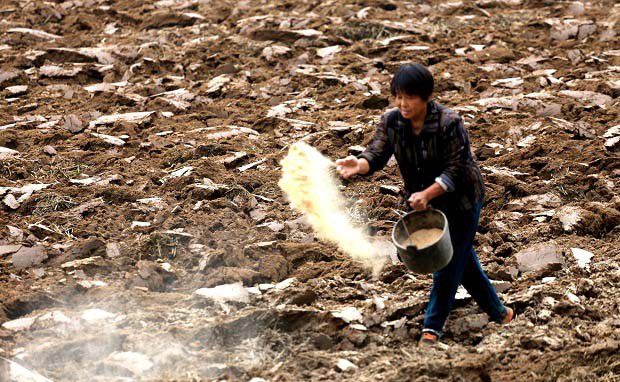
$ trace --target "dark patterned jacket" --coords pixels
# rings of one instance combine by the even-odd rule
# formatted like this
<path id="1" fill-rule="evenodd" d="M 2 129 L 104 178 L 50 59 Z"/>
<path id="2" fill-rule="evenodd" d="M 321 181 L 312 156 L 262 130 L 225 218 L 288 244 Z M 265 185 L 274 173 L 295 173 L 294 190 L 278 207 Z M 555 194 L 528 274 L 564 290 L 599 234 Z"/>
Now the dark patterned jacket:
<path id="1" fill-rule="evenodd" d="M 462 118 L 455 112 L 434 101 L 429 101 L 422 131 L 416 136 L 412 131 L 410 121 L 403 118 L 398 109 L 389 110 L 382 116 L 372 141 L 367 148 L 358 158 L 365 158 L 370 166 L 369 175 L 383 168 L 393 153 L 398 164 L 405 186 L 404 198 L 408 198 L 411 194 L 425 189 L 435 182 L 439 183 L 447 192 L 441 196 L 432 200 L 431 205 L 449 215 L 470 210 L 473 203 L 481 203 L 484 198 L 484 186 L 479 167 L 471 151 L 468 132 L 464 127 Z"/>

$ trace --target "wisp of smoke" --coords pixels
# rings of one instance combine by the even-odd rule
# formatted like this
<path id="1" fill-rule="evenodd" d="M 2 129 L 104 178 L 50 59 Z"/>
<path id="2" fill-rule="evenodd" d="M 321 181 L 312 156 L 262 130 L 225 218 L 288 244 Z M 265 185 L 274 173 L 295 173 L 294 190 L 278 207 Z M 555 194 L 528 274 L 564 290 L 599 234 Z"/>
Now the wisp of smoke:
<path id="1" fill-rule="evenodd" d="M 288 155 L 281 161 L 282 169 L 282 176 L 278 184 L 286 194 L 293 208 L 304 214 L 318 238 L 335 244 L 340 250 L 372 271 L 374 277 L 379 274 L 387 259 L 374 245 L 365 229 L 354 224 L 346 210 L 344 197 L 339 191 L 337 182 L 332 170 L 334 166 L 333 162 L 311 146 L 303 142 L 297 142 L 290 147 Z"/>

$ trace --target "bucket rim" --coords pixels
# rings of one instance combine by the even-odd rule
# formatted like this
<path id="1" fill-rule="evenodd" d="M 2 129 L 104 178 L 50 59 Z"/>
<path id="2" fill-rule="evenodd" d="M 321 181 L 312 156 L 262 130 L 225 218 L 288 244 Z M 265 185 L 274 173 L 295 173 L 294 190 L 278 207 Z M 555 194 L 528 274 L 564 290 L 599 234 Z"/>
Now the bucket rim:
<path id="1" fill-rule="evenodd" d="M 407 247 L 401 246 L 395 238 L 395 234 L 396 228 L 400 222 L 410 215 L 422 213 L 432 212 L 436 212 L 440 214 L 443 218 L 444 223 L 442 231 L 442 237 L 444 236 L 448 228 L 448 221 L 446 216 L 441 210 L 435 209 L 430 208 L 422 211 L 411 211 L 400 217 L 397 221 L 392 230 L 391 237 L 393 244 L 398 248 L 396 249 L 401 249 L 406 251 Z M 420 248 L 413 246 L 417 249 L 421 249 Z M 426 248 L 428 247 L 423 247 Z"/>

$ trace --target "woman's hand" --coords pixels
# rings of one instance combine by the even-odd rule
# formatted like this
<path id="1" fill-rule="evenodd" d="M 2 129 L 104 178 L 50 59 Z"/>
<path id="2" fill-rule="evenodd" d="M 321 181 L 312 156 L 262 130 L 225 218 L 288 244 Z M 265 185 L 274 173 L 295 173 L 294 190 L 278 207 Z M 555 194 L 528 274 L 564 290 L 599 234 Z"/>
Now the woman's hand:
<path id="1" fill-rule="evenodd" d="M 409 197 L 408 202 L 412 209 L 416 211 L 422 211 L 427 209 L 429 200 L 425 192 L 423 190 L 422 192 L 418 192 L 414 193 Z"/>
<path id="2" fill-rule="evenodd" d="M 360 160 L 354 156 L 348 156 L 348 157 L 341 159 L 336 160 L 336 169 L 338 173 L 342 178 L 347 179 L 356 174 L 360 173 Z"/>
<path id="3" fill-rule="evenodd" d="M 418 211 L 422 211 L 428 209 L 428 203 L 435 198 L 441 196 L 446 192 L 442 186 L 436 182 L 424 190 L 419 192 L 413 193 L 407 201 L 413 210 Z"/>

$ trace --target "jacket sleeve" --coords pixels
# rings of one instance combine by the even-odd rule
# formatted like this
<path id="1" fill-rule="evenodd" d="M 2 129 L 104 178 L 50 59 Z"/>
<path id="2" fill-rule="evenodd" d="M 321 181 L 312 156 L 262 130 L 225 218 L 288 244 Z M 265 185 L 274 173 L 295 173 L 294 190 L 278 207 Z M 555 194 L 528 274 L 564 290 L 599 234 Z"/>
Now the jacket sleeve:
<path id="1" fill-rule="evenodd" d="M 461 116 L 456 116 L 448 122 L 445 131 L 445 141 L 444 160 L 445 166 L 444 170 L 436 180 L 447 192 L 454 191 L 456 184 L 461 183 L 466 174 L 466 168 L 470 152 L 470 145 L 468 133 L 464 126 Z"/>
<path id="2" fill-rule="evenodd" d="M 393 153 L 393 147 L 392 142 L 390 142 L 387 130 L 387 113 L 384 113 L 381 118 L 376 129 L 374 137 L 364 152 L 363 152 L 356 157 L 363 158 L 367 160 L 369 164 L 369 171 L 366 175 L 370 175 L 379 170 L 383 169 L 392 155 Z"/>

